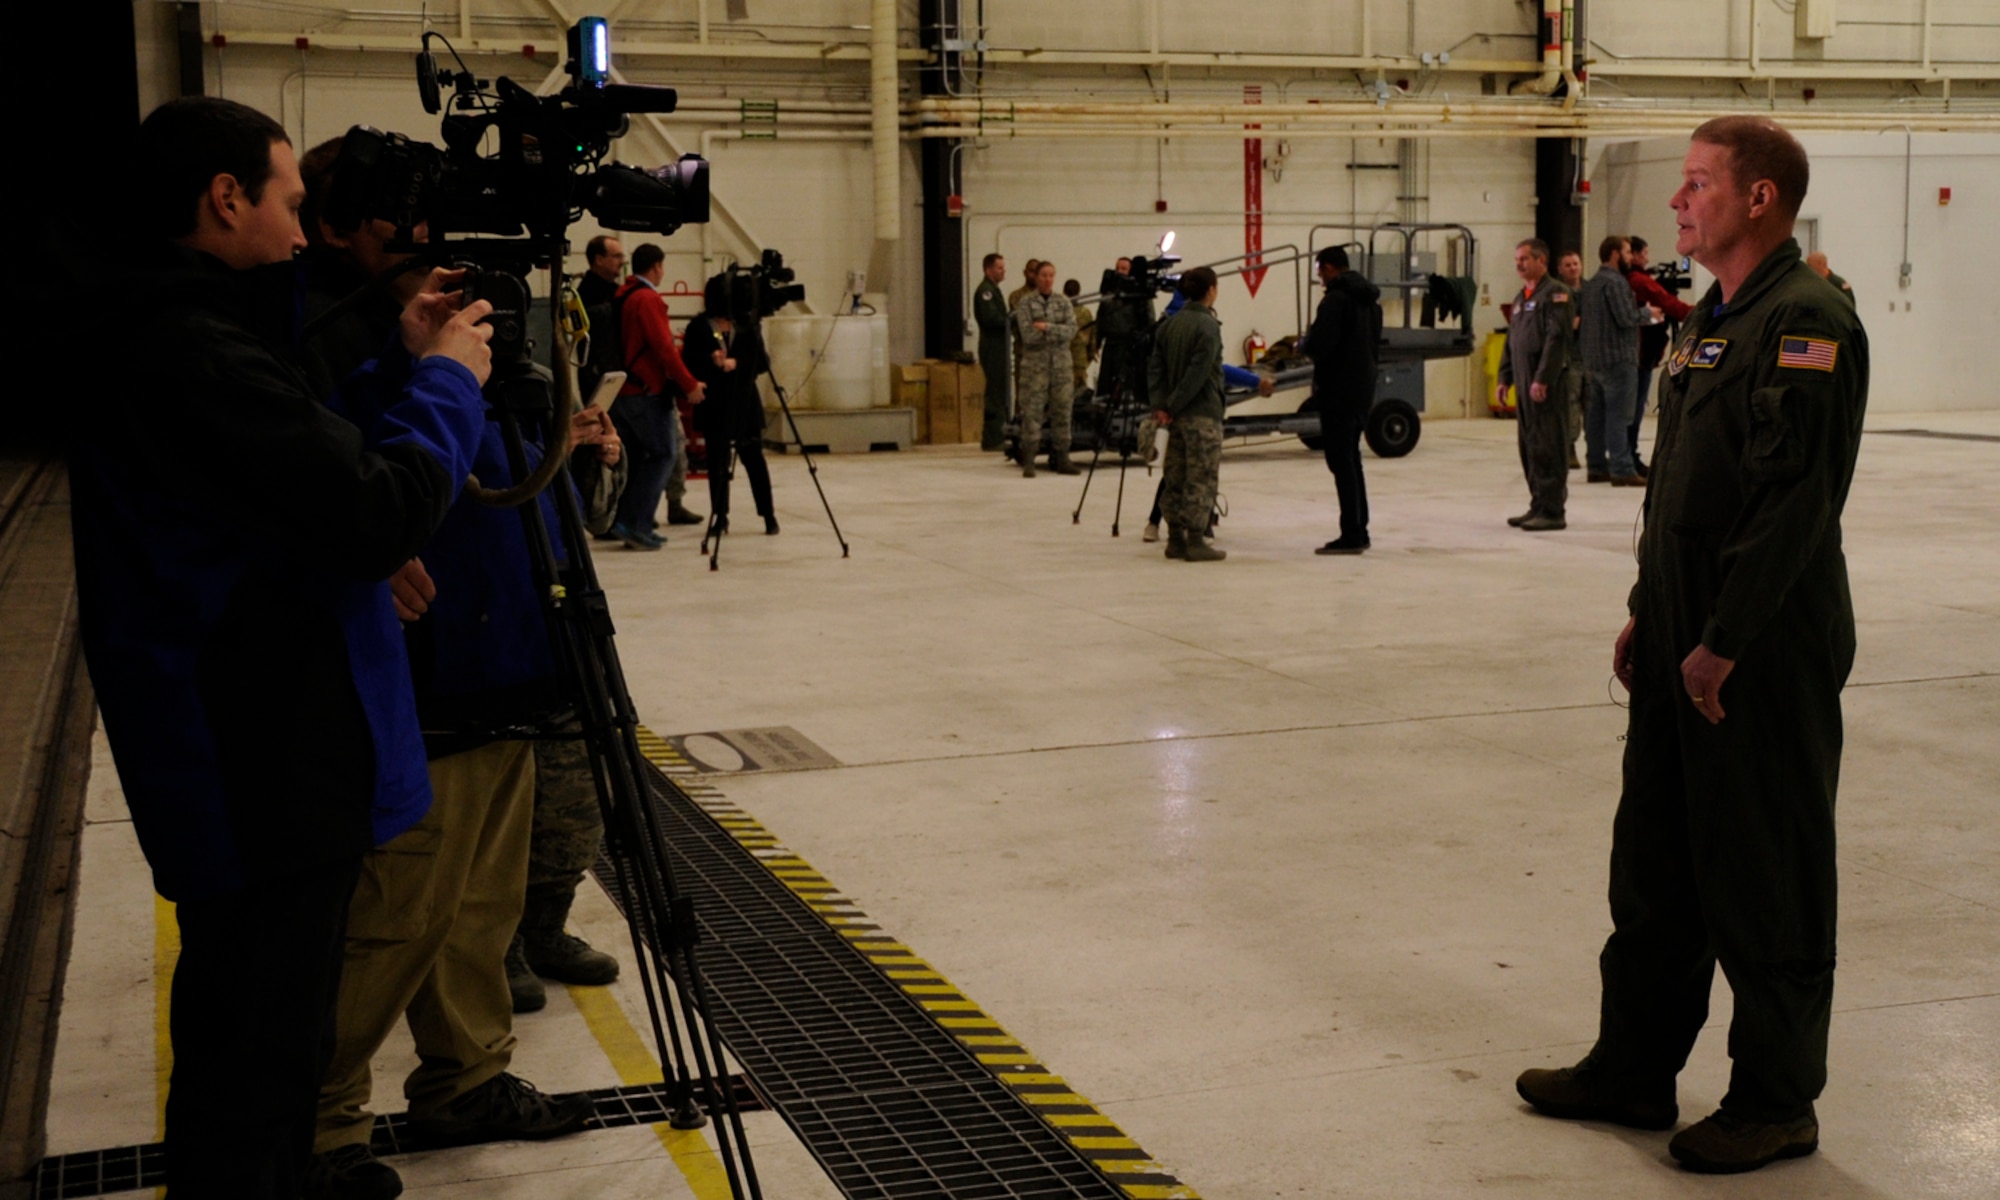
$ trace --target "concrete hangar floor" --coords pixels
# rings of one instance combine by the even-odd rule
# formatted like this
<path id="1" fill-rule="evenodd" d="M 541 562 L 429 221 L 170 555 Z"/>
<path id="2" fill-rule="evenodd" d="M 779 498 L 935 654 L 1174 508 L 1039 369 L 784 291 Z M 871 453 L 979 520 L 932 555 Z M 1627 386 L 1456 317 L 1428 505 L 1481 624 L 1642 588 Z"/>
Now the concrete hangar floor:
<path id="1" fill-rule="evenodd" d="M 989 1021 L 994 1070 L 1033 1070 L 1041 1094 L 1088 1100 L 1049 1111 L 1099 1113 L 1133 1169 L 1179 1181 L 1125 1189 L 1133 1197 L 1956 1197 L 2000 1195 L 2000 537 L 2000 418 L 1887 413 L 1872 420 L 1845 524 L 1860 628 L 1841 795 L 1842 951 L 1821 1153 L 1735 1180 L 1685 1176 L 1665 1156 L 1666 1136 L 1535 1118 L 1512 1093 L 1518 1070 L 1573 1061 L 1591 1041 L 1623 715 L 1606 692 L 1610 647 L 1631 578 L 1636 492 L 1574 484 L 1567 532 L 1526 536 L 1501 523 L 1525 504 L 1508 423 L 1434 421 L 1411 457 L 1368 461 L 1376 550 L 1356 560 L 1311 555 L 1336 530 L 1330 477 L 1296 442 L 1230 449 L 1223 462 L 1225 564 L 1171 564 L 1138 539 L 1153 481 L 1129 477 L 1122 538 L 1107 537 L 1115 476 L 1098 476 L 1080 526 L 1070 524 L 1077 480 L 1021 477 L 969 448 L 821 459 L 821 476 L 854 553 L 843 561 L 797 458 L 774 459 L 782 536 L 735 535 L 713 574 L 683 532 L 662 552 L 600 554 L 640 714 L 661 735 L 786 726 L 838 765 L 700 777 L 797 877 L 822 878 L 926 979 Z M 170 915 L 154 901 L 101 744 L 49 1121 L 52 1155 L 156 1139 Z M 706 1143 L 661 1125 L 590 1131 L 551 1145 L 499 1144 L 394 1158 L 415 1197 L 723 1196 Z M 645 1076 L 644 1007 L 631 971 L 616 987 L 555 992 L 546 1011 L 519 1019 L 517 1070 L 550 1090 L 605 1087 Z M 767 1197 L 841 1194 L 773 1112 L 747 1117 Z M 1684 1121 L 1704 1116 L 1725 1088 L 1727 988 L 1718 976 L 1713 1018 L 1680 1085 Z M 626 945 L 609 900 L 588 887 L 575 925 L 600 946 Z M 393 1110 L 412 1054 L 400 1041 L 378 1060 L 377 1108 Z"/>

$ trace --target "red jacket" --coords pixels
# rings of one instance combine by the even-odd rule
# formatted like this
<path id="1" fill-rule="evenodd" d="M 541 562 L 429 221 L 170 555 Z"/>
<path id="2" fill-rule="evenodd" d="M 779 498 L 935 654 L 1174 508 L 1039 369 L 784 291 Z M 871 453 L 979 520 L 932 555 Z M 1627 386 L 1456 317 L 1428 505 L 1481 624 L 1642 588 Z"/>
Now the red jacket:
<path id="1" fill-rule="evenodd" d="M 629 376 L 618 395 L 673 395 L 669 384 L 682 395 L 691 394 L 700 384 L 683 362 L 672 333 L 665 299 L 645 279 L 635 276 L 623 283 L 616 296 L 620 308 L 621 336 Z"/>
<path id="2" fill-rule="evenodd" d="M 1636 268 L 1627 271 L 1626 277 L 1640 305 L 1653 305 L 1661 309 L 1667 319 L 1678 322 L 1685 321 L 1692 311 L 1691 305 L 1678 299 L 1647 272 Z"/>

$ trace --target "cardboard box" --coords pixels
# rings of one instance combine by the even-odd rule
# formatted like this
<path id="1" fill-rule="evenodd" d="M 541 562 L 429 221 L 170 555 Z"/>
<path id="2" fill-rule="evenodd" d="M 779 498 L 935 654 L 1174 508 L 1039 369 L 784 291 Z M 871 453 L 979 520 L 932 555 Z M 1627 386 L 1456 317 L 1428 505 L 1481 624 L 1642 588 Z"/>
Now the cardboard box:
<path id="1" fill-rule="evenodd" d="M 892 366 L 890 406 L 914 409 L 917 425 L 915 438 L 920 444 L 928 439 L 928 419 L 929 365 L 926 361 L 912 364 L 900 364 Z"/>
<path id="2" fill-rule="evenodd" d="M 938 360 L 926 360 L 928 375 L 926 418 L 921 422 L 923 439 L 930 444 L 958 444 L 973 443 L 980 440 L 984 406 L 985 378 L 983 371 L 977 364 L 964 364 Z"/>

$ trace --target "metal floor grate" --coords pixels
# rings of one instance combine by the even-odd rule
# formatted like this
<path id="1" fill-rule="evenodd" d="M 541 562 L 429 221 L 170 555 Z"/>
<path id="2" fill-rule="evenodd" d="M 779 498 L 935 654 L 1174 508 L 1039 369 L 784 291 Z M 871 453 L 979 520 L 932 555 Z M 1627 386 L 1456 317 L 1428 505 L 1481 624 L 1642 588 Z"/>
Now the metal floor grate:
<path id="1" fill-rule="evenodd" d="M 857 949 L 656 766 L 647 767 L 678 886 L 693 898 L 702 936 L 698 954 L 716 1027 L 733 1058 L 850 1200 L 1063 1198 L 1125 1200 L 1132 1194 L 1102 1175 L 1083 1154 Z M 607 861 L 596 872 L 616 903 L 624 902 Z"/>
<path id="2" fill-rule="evenodd" d="M 166 1184 L 165 1150 L 162 1142 L 48 1157 L 38 1165 L 33 1195 L 38 1200 L 61 1200 L 160 1187 Z M 661 1083 L 599 1089 L 584 1092 L 594 1101 L 595 1115 L 586 1130 L 666 1123 L 666 1091 Z M 378 1115 L 371 1132 L 371 1150 L 383 1158 L 428 1148 L 410 1132 L 407 1114 Z M 736 1105 L 744 1111 L 759 1111 L 768 1107 L 740 1075 L 729 1078 Z"/>

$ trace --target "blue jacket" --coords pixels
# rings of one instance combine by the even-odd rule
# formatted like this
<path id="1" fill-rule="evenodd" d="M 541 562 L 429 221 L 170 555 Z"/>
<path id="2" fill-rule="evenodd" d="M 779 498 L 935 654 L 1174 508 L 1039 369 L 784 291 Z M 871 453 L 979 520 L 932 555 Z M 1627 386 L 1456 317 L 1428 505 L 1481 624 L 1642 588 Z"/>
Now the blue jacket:
<path id="1" fill-rule="evenodd" d="M 164 243 L 142 252 L 126 288 L 128 311 L 140 314 L 121 352 L 120 372 L 78 403 L 71 473 L 82 639 L 121 782 L 159 892 L 170 899 L 219 894 L 361 852 L 416 823 L 431 801 L 408 670 L 385 580 L 438 526 L 471 466 L 471 450 L 484 426 L 484 404 L 473 374 L 453 361 L 390 356 L 353 383 L 386 414 L 374 446 L 318 401 L 291 347 L 298 293 L 290 265 L 239 273 L 206 256 Z"/>

